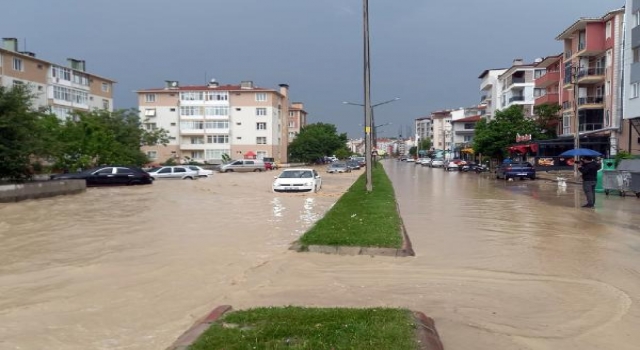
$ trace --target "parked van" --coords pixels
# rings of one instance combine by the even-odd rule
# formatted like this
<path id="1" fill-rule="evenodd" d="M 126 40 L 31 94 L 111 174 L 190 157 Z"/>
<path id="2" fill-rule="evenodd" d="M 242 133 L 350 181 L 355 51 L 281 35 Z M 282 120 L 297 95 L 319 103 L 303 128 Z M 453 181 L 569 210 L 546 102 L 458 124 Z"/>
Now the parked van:
<path id="1" fill-rule="evenodd" d="M 265 164 L 262 160 L 252 159 L 239 159 L 241 160 L 236 160 L 224 165 L 220 167 L 220 172 L 259 172 L 267 170 Z"/>

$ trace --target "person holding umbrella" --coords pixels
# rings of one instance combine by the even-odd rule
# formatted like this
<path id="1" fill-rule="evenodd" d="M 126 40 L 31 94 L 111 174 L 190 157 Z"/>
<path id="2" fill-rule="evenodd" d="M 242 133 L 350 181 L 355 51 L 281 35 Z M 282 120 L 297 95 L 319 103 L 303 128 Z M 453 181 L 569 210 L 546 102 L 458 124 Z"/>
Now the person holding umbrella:
<path id="1" fill-rule="evenodd" d="M 577 169 L 581 172 L 583 181 L 583 190 L 585 194 L 588 203 L 581 207 L 588 208 L 595 208 L 595 190 L 597 182 L 597 173 L 599 169 L 599 165 L 591 156 L 586 156 L 582 158 Z"/>

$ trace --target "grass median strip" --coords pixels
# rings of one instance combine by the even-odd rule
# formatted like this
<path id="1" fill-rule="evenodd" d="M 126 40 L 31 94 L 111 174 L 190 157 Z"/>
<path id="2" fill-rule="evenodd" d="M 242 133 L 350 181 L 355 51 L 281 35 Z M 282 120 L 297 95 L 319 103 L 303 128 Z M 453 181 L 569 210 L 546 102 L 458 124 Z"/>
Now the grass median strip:
<path id="1" fill-rule="evenodd" d="M 318 221 L 312 228 L 301 237 L 300 242 L 303 246 L 316 245 L 341 246 L 377 247 L 388 248 L 401 248 L 402 244 L 401 227 L 401 222 L 397 208 L 395 196 L 392 184 L 386 174 L 382 165 L 378 163 L 372 168 L 373 192 L 367 193 L 365 189 L 366 176 L 362 174 L 350 188 L 326 214 L 323 218 Z"/>
<path id="2" fill-rule="evenodd" d="M 396 349 L 400 350 L 417 348 L 415 321 L 410 311 L 405 309 L 381 308 L 358 309 L 340 308 L 307 308 L 290 306 L 281 308 L 259 308 L 228 313 L 214 323 L 189 349 L 194 350 L 217 349 L 384 349 Z"/>

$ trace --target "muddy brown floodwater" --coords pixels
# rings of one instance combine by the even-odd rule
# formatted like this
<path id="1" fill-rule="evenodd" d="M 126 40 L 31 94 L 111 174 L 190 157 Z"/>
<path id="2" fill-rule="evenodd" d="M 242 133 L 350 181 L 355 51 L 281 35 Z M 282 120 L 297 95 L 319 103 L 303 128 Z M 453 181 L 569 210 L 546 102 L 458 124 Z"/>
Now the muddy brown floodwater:
<path id="1" fill-rule="evenodd" d="M 269 188 L 274 172 L 257 174 L 215 174 L 212 178 L 195 181 L 158 181 L 152 186 L 92 189 L 80 195 L 0 205 L 0 349 L 163 349 L 198 318 L 217 305 L 230 304 L 236 309 L 274 305 L 343 306 L 397 306 L 420 310 L 434 318 L 447 350 L 544 349 L 639 349 L 640 299 L 640 202 L 634 198 L 599 197 L 596 210 L 580 209 L 582 195 L 571 186 L 564 189 L 546 181 L 505 182 L 474 174 L 452 173 L 389 160 L 384 165 L 396 188 L 400 208 L 417 256 L 408 258 L 327 255 L 287 251 L 288 245 L 324 214 L 361 172 L 342 175 L 323 174 L 323 188 L 319 194 L 272 194 Z"/>

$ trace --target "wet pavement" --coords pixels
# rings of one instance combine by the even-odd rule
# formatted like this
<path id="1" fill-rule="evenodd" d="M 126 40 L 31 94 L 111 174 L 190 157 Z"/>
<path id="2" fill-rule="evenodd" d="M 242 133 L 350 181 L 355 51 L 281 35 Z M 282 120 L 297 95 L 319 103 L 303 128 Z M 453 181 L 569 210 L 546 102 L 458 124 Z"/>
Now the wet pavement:
<path id="1" fill-rule="evenodd" d="M 323 189 L 317 194 L 272 194 L 268 188 L 274 174 L 216 174 L 213 178 L 195 181 L 165 181 L 147 187 L 92 189 L 84 194 L 0 206 L 0 349 L 164 349 L 197 319 L 219 304 L 229 304 L 238 309 L 277 305 L 340 306 L 397 306 L 422 311 L 434 319 L 447 350 L 544 349 L 607 349 L 638 349 L 640 316 L 640 199 L 599 195 L 595 210 L 579 208 L 585 200 L 578 185 L 562 188 L 550 181 L 497 181 L 489 176 L 445 171 L 390 160 L 383 163 L 395 187 L 401 213 L 417 256 L 406 258 L 325 255 L 287 251 L 288 245 L 328 210 L 359 173 L 323 176 Z"/>

